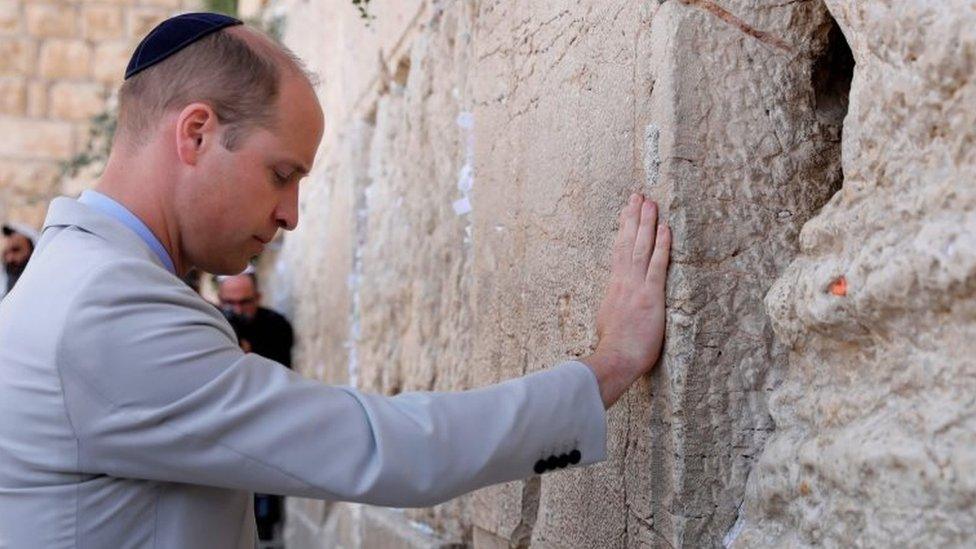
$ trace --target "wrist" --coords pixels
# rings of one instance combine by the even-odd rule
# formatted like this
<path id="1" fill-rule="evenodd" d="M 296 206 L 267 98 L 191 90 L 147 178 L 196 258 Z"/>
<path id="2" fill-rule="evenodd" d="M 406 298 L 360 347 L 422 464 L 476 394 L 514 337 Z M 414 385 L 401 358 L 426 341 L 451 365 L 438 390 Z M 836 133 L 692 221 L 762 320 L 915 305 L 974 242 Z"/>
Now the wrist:
<path id="1" fill-rule="evenodd" d="M 593 371 L 598 384 L 600 395 L 603 401 L 605 409 L 609 409 L 622 395 L 634 380 L 628 379 L 626 367 L 621 359 L 616 353 L 598 350 L 591 355 L 579 360 Z"/>

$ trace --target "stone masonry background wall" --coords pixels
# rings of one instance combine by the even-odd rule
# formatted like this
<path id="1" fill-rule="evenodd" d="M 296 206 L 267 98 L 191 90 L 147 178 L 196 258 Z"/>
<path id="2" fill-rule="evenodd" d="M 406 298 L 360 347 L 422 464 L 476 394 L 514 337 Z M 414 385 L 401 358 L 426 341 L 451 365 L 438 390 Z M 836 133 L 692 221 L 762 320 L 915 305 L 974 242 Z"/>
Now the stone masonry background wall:
<path id="1" fill-rule="evenodd" d="M 110 97 L 121 83 L 127 61 L 139 40 L 160 21 L 178 12 L 200 7 L 197 0 L 0 0 L 0 167 L 0 220 L 16 220 L 40 228 L 50 199 L 61 194 L 76 194 L 91 184 L 97 172 L 86 171 L 76 178 L 62 178 L 61 164 L 84 150 L 90 139 L 91 119 L 108 108 Z"/>
<path id="2" fill-rule="evenodd" d="M 289 500 L 288 538 L 296 547 L 446 546 L 629 547 L 770 546 L 915 540 L 961 544 L 976 535 L 963 510 L 972 505 L 972 416 L 970 343 L 973 252 L 972 140 L 973 7 L 971 3 L 888 2 L 701 0 L 634 1 L 370 1 L 375 18 L 366 26 L 349 1 L 279 0 L 271 8 L 286 16 L 285 41 L 321 75 L 327 129 L 316 170 L 304 185 L 300 229 L 287 237 L 273 269 L 272 292 L 292 310 L 299 332 L 299 367 L 309 376 L 381 392 L 465 389 L 520 375 L 592 350 L 594 310 L 603 290 L 616 212 L 630 191 L 639 189 L 658 201 L 676 236 L 668 292 L 668 332 L 663 362 L 610 412 L 609 459 L 604 464 L 484 489 L 431 509 L 397 510 L 302 500 Z"/>

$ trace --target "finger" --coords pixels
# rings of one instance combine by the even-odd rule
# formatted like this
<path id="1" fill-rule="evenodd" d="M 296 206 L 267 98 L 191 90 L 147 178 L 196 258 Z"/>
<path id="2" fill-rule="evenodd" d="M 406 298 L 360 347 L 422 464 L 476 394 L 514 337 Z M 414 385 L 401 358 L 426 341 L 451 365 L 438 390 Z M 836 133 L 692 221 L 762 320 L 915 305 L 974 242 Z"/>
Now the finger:
<path id="1" fill-rule="evenodd" d="M 655 233 L 657 226 L 657 204 L 649 200 L 643 203 L 641 210 L 640 223 L 637 232 L 635 243 L 632 254 L 632 264 L 638 270 L 639 274 L 645 275 L 654 245 Z"/>
<path id="2" fill-rule="evenodd" d="M 614 257 L 613 261 L 614 269 L 618 269 L 622 268 L 630 263 L 631 256 L 638 226 L 639 218 L 640 205 L 643 199 L 641 195 L 634 192 L 620 214 L 620 226 L 614 246 Z"/>
<path id="3" fill-rule="evenodd" d="M 672 234 L 669 226 L 662 222 L 657 228 L 656 243 L 649 264 L 647 275 L 647 279 L 648 283 L 663 288 L 666 280 L 670 254 L 670 250 L 672 239 Z"/>

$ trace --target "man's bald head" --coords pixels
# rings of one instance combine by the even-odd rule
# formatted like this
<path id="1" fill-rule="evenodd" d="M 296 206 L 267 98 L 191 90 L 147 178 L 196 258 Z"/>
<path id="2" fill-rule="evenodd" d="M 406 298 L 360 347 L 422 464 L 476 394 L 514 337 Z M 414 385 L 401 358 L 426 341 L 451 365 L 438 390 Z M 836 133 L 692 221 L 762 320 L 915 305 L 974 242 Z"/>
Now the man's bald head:
<path id="1" fill-rule="evenodd" d="M 257 289 L 256 277 L 251 273 L 219 277 L 219 291 L 218 295 L 221 302 L 221 306 L 246 319 L 252 319 L 257 312 L 260 299 L 260 293 Z"/>
<path id="2" fill-rule="evenodd" d="M 126 80 L 120 89 L 117 143 L 136 149 L 148 141 L 152 131 L 166 113 L 183 107 L 193 102 L 202 102 L 211 106 L 222 124 L 227 126 L 222 145 L 233 151 L 248 130 L 258 127 L 271 128 L 275 122 L 275 105 L 283 77 L 290 73 L 303 76 L 311 82 L 312 78 L 305 70 L 300 60 L 290 51 L 254 29 L 244 26 L 233 26 L 213 33 L 189 45 L 170 57 Z"/>

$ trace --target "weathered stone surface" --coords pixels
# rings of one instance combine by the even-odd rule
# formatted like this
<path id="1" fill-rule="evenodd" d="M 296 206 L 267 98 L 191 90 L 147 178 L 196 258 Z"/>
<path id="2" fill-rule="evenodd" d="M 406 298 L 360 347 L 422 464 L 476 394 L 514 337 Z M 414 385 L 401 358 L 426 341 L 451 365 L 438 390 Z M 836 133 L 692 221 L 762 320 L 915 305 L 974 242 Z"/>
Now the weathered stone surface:
<path id="1" fill-rule="evenodd" d="M 118 38 L 124 36 L 124 22 L 122 9 L 118 6 L 106 5 L 93 5 L 82 8 L 83 36 L 90 40 L 102 40 Z"/>
<path id="2" fill-rule="evenodd" d="M 70 40 L 52 39 L 46 41 L 41 45 L 39 57 L 39 74 L 46 78 L 71 78 L 82 79 L 88 77 L 91 71 L 91 46 L 84 40 Z"/>
<path id="3" fill-rule="evenodd" d="M 778 337 L 790 347 L 789 369 L 770 403 L 777 428 L 752 476 L 739 546 L 885 546 L 970 547 L 976 538 L 976 423 L 974 337 L 976 333 L 976 148 L 976 15 L 970 2 L 847 2 L 827 1 L 849 39 L 857 62 L 849 114 L 844 125 L 844 187 L 800 233 L 801 253 L 769 293 L 766 304 Z"/>
<path id="4" fill-rule="evenodd" d="M 101 84 L 94 83 L 59 82 L 51 86 L 48 107 L 50 115 L 57 118 L 67 120 L 86 120 L 105 109 L 107 95 L 105 87 Z"/>
<path id="5" fill-rule="evenodd" d="M 34 59 L 36 54 L 36 48 L 32 39 L 20 37 L 15 37 L 11 38 L 0 38 L 0 75 L 8 75 L 19 76 L 30 74 L 33 68 Z"/>
<path id="6" fill-rule="evenodd" d="M 165 8 L 174 9 L 182 8 L 183 0 L 140 0 L 140 4 L 144 5 L 157 6 Z"/>
<path id="7" fill-rule="evenodd" d="M 55 163 L 44 161 L 26 161 L 0 160 L 0 187 L 17 192 L 48 192 L 56 181 L 59 170 Z"/>
<path id="8" fill-rule="evenodd" d="M 25 78 L 7 77 L 0 77 L 0 114 L 18 116 L 22 115 L 26 112 L 27 106 L 27 84 Z"/>
<path id="9" fill-rule="evenodd" d="M 161 7 L 147 6 L 138 6 L 127 10 L 128 28 L 129 36 L 139 40 L 146 35 L 159 23 L 172 15 L 174 10 Z"/>
<path id="10" fill-rule="evenodd" d="M 20 2 L 16 0 L 0 0 L 0 36 L 4 36 L 17 34 L 21 30 L 22 15 Z"/>
<path id="11" fill-rule="evenodd" d="M 72 152 L 72 126 L 69 122 L 32 120 L 23 118 L 0 117 L 0 135 L 5 136 L 0 141 L 0 158 L 7 157 L 25 159 L 64 159 Z"/>
<path id="12" fill-rule="evenodd" d="M 76 35 L 77 14 L 73 5 L 57 3 L 44 3 L 31 1 L 24 4 L 24 10 L 26 26 L 28 33 L 34 36 L 43 37 L 72 38 Z"/>
<path id="13" fill-rule="evenodd" d="M 110 85 L 117 86 L 121 84 L 129 58 L 135 47 L 130 41 L 125 40 L 102 42 L 95 47 L 93 75 L 96 80 Z"/>
<path id="14" fill-rule="evenodd" d="M 42 118 L 47 116 L 48 83 L 45 81 L 32 81 L 28 84 L 27 91 L 27 115 L 34 118 Z"/>

